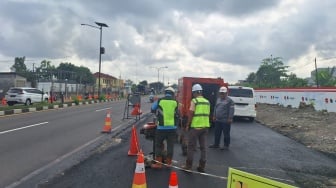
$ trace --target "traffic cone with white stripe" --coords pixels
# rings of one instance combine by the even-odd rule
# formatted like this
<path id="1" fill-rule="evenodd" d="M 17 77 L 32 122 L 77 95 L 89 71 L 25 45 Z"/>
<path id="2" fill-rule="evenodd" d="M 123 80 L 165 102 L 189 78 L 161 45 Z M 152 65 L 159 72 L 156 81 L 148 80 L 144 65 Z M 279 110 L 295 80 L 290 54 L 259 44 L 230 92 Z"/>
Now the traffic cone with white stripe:
<path id="1" fill-rule="evenodd" d="M 108 111 L 105 119 L 105 124 L 103 128 L 102 133 L 111 133 L 111 128 L 112 126 L 110 114 L 110 111 Z"/>
<path id="2" fill-rule="evenodd" d="M 170 175 L 169 186 L 169 188 L 178 188 L 178 180 L 177 175 L 175 171 L 172 171 Z"/>
<path id="3" fill-rule="evenodd" d="M 144 155 L 141 149 L 140 152 L 139 151 L 136 165 L 135 172 L 133 180 L 132 188 L 147 188 L 146 179 L 145 170 L 144 159 Z"/>

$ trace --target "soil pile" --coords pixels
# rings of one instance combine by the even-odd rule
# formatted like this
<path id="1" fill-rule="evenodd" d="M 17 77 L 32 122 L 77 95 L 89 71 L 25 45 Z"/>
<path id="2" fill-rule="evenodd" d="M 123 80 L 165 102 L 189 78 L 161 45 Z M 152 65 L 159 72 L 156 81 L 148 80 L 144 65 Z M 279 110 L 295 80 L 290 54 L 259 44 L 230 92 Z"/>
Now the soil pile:
<path id="1" fill-rule="evenodd" d="M 322 152 L 332 157 L 336 160 L 336 113 L 332 112 L 320 111 L 315 111 L 313 106 L 309 105 L 301 104 L 299 108 L 295 108 L 285 107 L 277 105 L 263 104 L 258 104 L 257 109 L 257 116 L 256 121 L 281 133 L 282 134 L 287 136 L 309 147 Z"/>

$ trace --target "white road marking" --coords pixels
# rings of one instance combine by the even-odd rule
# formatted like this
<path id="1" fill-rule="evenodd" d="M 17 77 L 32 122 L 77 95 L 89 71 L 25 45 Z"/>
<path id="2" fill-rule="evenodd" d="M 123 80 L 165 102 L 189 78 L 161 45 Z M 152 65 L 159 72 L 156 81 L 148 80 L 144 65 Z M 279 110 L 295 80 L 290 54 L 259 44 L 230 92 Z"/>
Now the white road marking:
<path id="1" fill-rule="evenodd" d="M 103 108 L 105 109 L 99 109 L 95 111 L 97 112 L 107 110 L 112 109 L 110 108 Z"/>
<path id="2" fill-rule="evenodd" d="M 3 134 L 16 131 L 24 129 L 33 127 L 42 125 L 47 124 L 49 123 L 47 122 L 42 122 L 40 123 L 39 123 L 23 127 L 18 128 L 5 131 L 0 132 L 0 135 Z"/>

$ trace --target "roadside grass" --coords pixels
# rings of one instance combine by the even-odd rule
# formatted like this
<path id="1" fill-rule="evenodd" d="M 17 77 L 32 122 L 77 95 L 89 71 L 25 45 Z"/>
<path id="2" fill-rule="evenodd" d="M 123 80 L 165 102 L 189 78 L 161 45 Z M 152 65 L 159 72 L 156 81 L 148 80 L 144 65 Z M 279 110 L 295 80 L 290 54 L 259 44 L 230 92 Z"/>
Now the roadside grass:
<path id="1" fill-rule="evenodd" d="M 11 106 L 0 106 L 0 111 L 6 111 L 16 109 L 25 109 L 34 108 L 39 109 L 44 107 L 42 106 L 47 106 L 62 105 L 62 103 L 57 101 L 52 103 L 45 102 L 35 103 L 31 105 L 28 106 L 23 104 L 18 104 Z M 68 102 L 64 102 L 63 104 L 70 104 L 74 102 L 75 101 L 66 101 Z"/>

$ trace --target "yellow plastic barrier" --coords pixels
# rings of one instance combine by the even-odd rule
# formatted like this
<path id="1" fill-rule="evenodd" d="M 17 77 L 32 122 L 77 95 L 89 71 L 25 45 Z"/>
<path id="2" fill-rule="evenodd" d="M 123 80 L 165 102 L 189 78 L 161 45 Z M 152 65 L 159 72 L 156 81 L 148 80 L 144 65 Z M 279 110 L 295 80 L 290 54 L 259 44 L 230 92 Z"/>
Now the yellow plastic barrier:
<path id="1" fill-rule="evenodd" d="M 245 172 L 231 168 L 229 168 L 229 173 L 227 183 L 227 188 L 294 188 L 296 187 L 283 183 L 279 182 L 269 179 L 259 176 Z"/>

